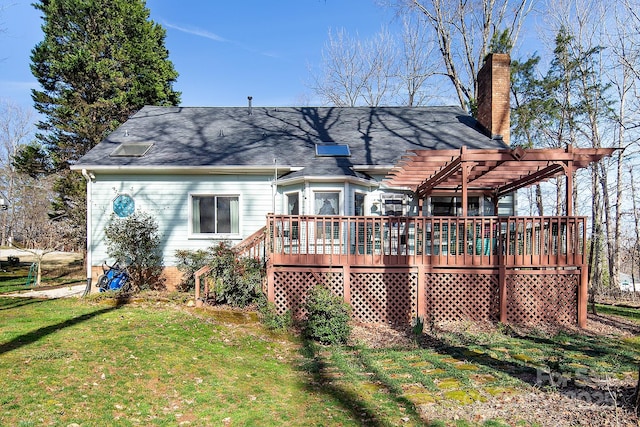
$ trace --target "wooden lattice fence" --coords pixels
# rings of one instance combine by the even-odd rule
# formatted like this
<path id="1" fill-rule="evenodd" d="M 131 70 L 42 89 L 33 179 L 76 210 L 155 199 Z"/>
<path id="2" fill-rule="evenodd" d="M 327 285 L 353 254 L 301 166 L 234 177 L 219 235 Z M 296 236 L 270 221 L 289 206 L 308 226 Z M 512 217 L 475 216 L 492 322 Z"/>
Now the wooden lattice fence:
<path id="1" fill-rule="evenodd" d="M 406 325 L 417 316 L 423 317 L 427 322 L 442 323 L 460 321 L 483 321 L 496 322 L 500 320 L 500 278 L 498 270 L 487 269 L 470 272 L 442 269 L 421 274 L 417 268 L 350 268 L 344 270 L 340 267 L 324 268 L 295 266 L 291 267 L 280 266 L 273 268 L 270 292 L 279 313 L 289 310 L 295 318 L 304 318 L 306 314 L 304 307 L 309 289 L 320 282 L 337 295 L 343 297 L 351 306 L 354 321 L 365 323 L 384 323 L 398 325 Z M 578 292 L 580 272 L 575 270 L 511 270 L 506 273 L 506 322 L 520 324 L 553 324 L 576 325 L 578 313 Z"/>
<path id="2" fill-rule="evenodd" d="M 375 269 L 352 269 L 350 273 L 351 296 L 350 301 L 353 311 L 353 317 L 358 321 L 366 323 L 379 323 L 404 324 L 411 320 L 417 312 L 417 301 L 418 277 L 417 273 L 400 269 L 393 269 L 386 271 Z"/>
<path id="3" fill-rule="evenodd" d="M 499 320 L 498 276 L 495 272 L 487 271 L 479 271 L 471 273 L 445 272 L 431 273 L 426 274 L 426 317 L 429 322 L 447 322 L 464 320 L 479 321 L 489 321 L 494 322 Z"/>
<path id="4" fill-rule="evenodd" d="M 579 281 L 580 276 L 578 271 L 568 271 L 522 270 L 511 272 L 506 277 L 507 303 L 507 321 L 512 323 L 527 324 L 556 324 L 567 325 L 574 324 L 577 317 L 577 300 Z"/>

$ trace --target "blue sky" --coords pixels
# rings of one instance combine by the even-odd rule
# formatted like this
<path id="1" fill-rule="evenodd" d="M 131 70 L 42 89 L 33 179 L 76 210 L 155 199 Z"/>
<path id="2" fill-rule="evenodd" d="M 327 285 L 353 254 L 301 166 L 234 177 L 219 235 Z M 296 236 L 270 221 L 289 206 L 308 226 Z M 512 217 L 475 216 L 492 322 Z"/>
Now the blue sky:
<path id="1" fill-rule="evenodd" d="M 253 106 L 319 105 L 308 88 L 309 66 L 319 66 L 322 49 L 330 29 L 346 28 L 353 36 L 357 32 L 362 38 L 377 32 L 383 25 L 393 25 L 393 11 L 377 6 L 375 0 L 250 0 L 246 1 L 146 0 L 152 19 L 164 26 L 167 31 L 165 43 L 175 67 L 180 74 L 175 89 L 182 92 L 182 106 L 245 106 L 249 95 L 253 97 Z M 32 108 L 30 89 L 38 86 L 29 69 L 31 49 L 43 38 L 39 14 L 28 0 L 0 1 L 0 28 L 5 29 L 0 35 L 0 98 L 7 99 L 26 108 Z"/>

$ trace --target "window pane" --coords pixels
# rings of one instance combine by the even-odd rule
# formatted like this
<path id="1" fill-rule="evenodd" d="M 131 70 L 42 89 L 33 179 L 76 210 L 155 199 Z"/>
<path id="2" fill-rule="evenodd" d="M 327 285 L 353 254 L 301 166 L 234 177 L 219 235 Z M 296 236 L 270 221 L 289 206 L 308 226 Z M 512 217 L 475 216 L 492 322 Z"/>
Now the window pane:
<path id="1" fill-rule="evenodd" d="M 231 202 L 232 198 L 228 197 L 220 197 L 220 195 L 217 199 L 217 233 L 231 233 Z"/>
<path id="2" fill-rule="evenodd" d="M 199 196 L 197 197 L 193 197 L 193 232 L 200 233 L 215 233 L 215 212 L 214 205 L 215 201 L 214 197 Z"/>
<path id="3" fill-rule="evenodd" d="M 315 211 L 316 215 L 334 215 L 338 214 L 339 210 L 339 193 L 333 192 L 316 192 L 314 201 Z"/>
<path id="4" fill-rule="evenodd" d="M 457 211 L 460 207 L 460 202 L 454 197 L 446 197 L 436 196 L 431 198 L 432 208 L 432 216 L 455 216 Z"/>
<path id="5" fill-rule="evenodd" d="M 470 216 L 479 216 L 480 214 L 480 201 L 479 197 L 475 196 L 477 197 L 468 197 L 467 204 L 467 215 Z"/>
<path id="6" fill-rule="evenodd" d="M 364 205 L 365 195 L 362 193 L 355 193 L 354 200 L 354 214 L 357 216 L 361 216 L 365 214 L 364 211 Z"/>
<path id="7" fill-rule="evenodd" d="M 290 215 L 299 215 L 299 197 L 298 193 L 293 193 L 291 194 L 287 194 L 287 214 Z"/>

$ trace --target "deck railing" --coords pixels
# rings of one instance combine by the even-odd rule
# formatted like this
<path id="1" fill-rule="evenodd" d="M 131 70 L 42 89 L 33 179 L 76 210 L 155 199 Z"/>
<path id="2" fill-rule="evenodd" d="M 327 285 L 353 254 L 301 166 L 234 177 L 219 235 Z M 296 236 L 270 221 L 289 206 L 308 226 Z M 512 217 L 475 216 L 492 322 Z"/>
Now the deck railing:
<path id="1" fill-rule="evenodd" d="M 265 256 L 266 227 L 262 227 L 251 235 L 244 239 L 233 248 L 238 257 L 249 257 L 264 260 Z"/>
<path id="2" fill-rule="evenodd" d="M 372 266 L 379 265 L 413 265 L 420 264 L 438 266 L 505 266 L 532 267 L 581 265 L 585 263 L 586 235 L 586 217 L 393 217 L 269 215 L 266 232 L 266 245 L 267 255 L 271 264 L 330 265 Z"/>

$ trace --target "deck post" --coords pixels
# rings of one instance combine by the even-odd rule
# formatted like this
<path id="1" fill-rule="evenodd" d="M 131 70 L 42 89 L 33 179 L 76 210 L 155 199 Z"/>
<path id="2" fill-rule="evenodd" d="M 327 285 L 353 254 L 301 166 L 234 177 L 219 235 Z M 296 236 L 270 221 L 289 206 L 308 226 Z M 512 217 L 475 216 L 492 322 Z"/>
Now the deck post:
<path id="1" fill-rule="evenodd" d="M 578 286 L 577 305 L 578 303 L 577 311 L 578 317 L 577 321 L 580 328 L 585 328 L 587 321 L 587 312 L 588 290 L 588 270 L 585 264 L 583 264 L 580 269 L 580 281 Z"/>
<path id="2" fill-rule="evenodd" d="M 426 302 L 426 280 L 425 265 L 422 263 L 418 265 L 417 292 L 417 317 L 421 318 L 425 320 L 427 315 Z"/>
<path id="3" fill-rule="evenodd" d="M 351 297 L 350 274 L 350 266 L 346 264 L 342 266 L 343 276 L 343 296 L 344 302 L 350 305 L 351 303 Z"/>
<path id="4" fill-rule="evenodd" d="M 270 302 L 275 303 L 275 272 L 273 266 L 271 266 L 267 268 L 268 275 L 267 273 L 267 300 Z"/>
<path id="5" fill-rule="evenodd" d="M 507 302 L 506 279 L 506 267 L 504 264 L 500 264 L 498 272 L 499 290 L 499 319 L 501 323 L 507 323 Z"/>

